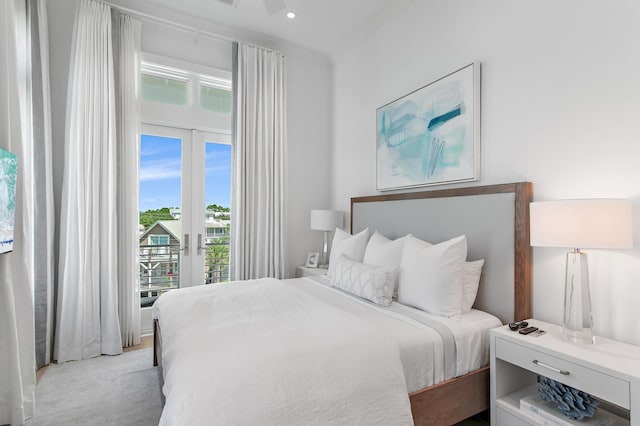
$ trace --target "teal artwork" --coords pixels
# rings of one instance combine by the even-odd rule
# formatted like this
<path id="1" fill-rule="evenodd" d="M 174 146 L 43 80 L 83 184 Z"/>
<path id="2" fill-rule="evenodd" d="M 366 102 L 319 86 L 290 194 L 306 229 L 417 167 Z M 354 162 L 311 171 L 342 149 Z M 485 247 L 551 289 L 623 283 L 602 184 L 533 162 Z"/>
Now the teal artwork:
<path id="1" fill-rule="evenodd" d="M 376 172 L 378 190 L 385 190 L 477 180 L 479 175 L 480 155 L 480 63 L 472 63 L 413 92 L 377 109 L 376 120 Z"/>
<path id="2" fill-rule="evenodd" d="M 17 167 L 17 157 L 13 154 L 0 148 L 0 254 L 13 250 L 14 234 L 15 207 L 16 193 Z"/>

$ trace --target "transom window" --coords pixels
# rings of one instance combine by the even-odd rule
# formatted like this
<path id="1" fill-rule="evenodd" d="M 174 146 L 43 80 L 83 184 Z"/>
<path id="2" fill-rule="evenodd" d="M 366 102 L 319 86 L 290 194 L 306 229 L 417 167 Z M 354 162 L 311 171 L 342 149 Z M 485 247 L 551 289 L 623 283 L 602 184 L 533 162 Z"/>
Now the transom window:
<path id="1" fill-rule="evenodd" d="M 221 72 L 219 76 L 208 75 L 143 60 L 141 67 L 141 96 L 143 101 L 187 107 L 193 107 L 209 111 L 225 114 L 231 114 L 232 102 L 230 77 Z M 198 96 L 193 96 L 195 91 Z"/>

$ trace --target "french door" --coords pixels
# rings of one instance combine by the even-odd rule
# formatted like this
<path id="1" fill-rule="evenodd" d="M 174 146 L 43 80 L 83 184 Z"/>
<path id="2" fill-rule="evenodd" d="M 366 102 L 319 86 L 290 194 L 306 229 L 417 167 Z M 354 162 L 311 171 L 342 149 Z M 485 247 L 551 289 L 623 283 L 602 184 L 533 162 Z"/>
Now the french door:
<path id="1" fill-rule="evenodd" d="M 230 135 L 146 124 L 142 128 L 140 158 L 140 201 L 141 223 L 145 228 L 140 238 L 141 296 L 155 296 L 173 288 L 184 287 L 228 280 L 231 177 L 231 156 Z"/>

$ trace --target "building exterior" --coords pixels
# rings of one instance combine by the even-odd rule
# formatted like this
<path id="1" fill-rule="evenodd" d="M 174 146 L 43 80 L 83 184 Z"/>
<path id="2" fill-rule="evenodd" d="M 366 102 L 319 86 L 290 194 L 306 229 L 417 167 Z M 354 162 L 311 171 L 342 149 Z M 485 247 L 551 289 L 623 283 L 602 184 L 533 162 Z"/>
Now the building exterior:
<path id="1" fill-rule="evenodd" d="M 140 235 L 139 243 L 140 293 L 142 306 L 150 306 L 160 294 L 171 289 L 180 287 L 180 248 L 181 220 L 162 220 L 156 222 Z"/>
<path id="2" fill-rule="evenodd" d="M 139 240 L 141 306 L 150 306 L 161 293 L 180 287 L 180 265 L 182 226 L 180 220 L 159 220 L 141 233 Z M 202 283 L 206 284 L 229 281 L 229 235 L 230 221 L 208 211 L 205 223 L 205 246 L 206 250 L 205 263 L 205 274 Z M 172 209 L 172 216 L 180 217 L 180 209 Z"/>

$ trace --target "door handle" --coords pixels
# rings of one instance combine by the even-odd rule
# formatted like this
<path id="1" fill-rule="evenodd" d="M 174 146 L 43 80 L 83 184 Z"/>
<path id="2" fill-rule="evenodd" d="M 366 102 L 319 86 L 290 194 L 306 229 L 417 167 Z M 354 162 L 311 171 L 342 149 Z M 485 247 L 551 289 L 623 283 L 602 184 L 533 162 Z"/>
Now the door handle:
<path id="1" fill-rule="evenodd" d="M 184 256 L 189 256 L 189 234 L 184 234 L 184 247 L 180 250 L 184 251 Z"/>
<path id="2" fill-rule="evenodd" d="M 202 249 L 203 251 L 204 247 L 202 247 L 202 234 L 198 234 L 197 239 L 197 254 L 199 257 L 202 253 Z"/>

